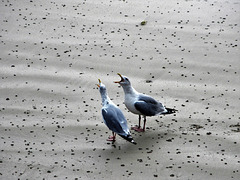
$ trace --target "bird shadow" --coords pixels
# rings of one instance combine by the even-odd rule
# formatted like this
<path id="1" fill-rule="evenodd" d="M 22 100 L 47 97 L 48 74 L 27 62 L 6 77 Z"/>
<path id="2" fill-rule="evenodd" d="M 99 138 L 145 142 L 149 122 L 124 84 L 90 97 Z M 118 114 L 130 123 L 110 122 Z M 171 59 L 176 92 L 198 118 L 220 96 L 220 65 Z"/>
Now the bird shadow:
<path id="1" fill-rule="evenodd" d="M 126 141 L 118 136 L 117 135 L 117 139 L 114 143 L 110 142 L 106 142 L 109 146 L 110 147 L 106 148 L 102 155 L 112 158 L 116 157 L 116 156 L 120 157 L 135 156 L 140 153 L 152 153 L 153 149 L 159 149 L 160 146 L 167 141 L 171 141 L 171 139 L 175 136 L 177 135 L 172 131 L 168 130 L 160 131 L 147 130 L 147 131 L 139 133 L 137 132 L 132 132 L 132 135 L 134 139 L 137 144 L 135 145 Z"/>

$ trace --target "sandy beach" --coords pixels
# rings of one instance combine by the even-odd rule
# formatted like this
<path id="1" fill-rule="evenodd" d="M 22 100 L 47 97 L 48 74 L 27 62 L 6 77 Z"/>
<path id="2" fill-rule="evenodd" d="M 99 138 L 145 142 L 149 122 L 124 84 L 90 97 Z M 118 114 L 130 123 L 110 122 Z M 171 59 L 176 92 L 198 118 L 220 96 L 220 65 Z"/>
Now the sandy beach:
<path id="1" fill-rule="evenodd" d="M 240 180 L 240 175 L 240 68 L 240 0 L 170 0 L 166 1 L 108 0 L 94 1 L 60 0 L 44 1 L 28 0 L 1 0 L 0 5 L 0 119 L 0 179 L 6 180 L 25 179 L 85 179 L 121 179 L 200 180 L 204 179 L 215 180 Z M 147 117 L 147 130 L 143 133 L 131 131 L 133 137 L 137 144 L 136 146 L 117 136 L 117 141 L 113 144 L 105 140 L 112 134 L 103 122 L 101 112 L 101 98 L 97 85 L 99 77 L 106 86 L 110 98 L 121 109 L 128 121 L 129 128 L 138 124 L 138 116 L 128 111 L 124 104 L 124 93 L 121 87 L 113 82 L 120 79 L 117 73 L 127 76 L 136 90 L 149 95 L 162 102 L 168 107 L 179 109 L 175 115 Z"/>

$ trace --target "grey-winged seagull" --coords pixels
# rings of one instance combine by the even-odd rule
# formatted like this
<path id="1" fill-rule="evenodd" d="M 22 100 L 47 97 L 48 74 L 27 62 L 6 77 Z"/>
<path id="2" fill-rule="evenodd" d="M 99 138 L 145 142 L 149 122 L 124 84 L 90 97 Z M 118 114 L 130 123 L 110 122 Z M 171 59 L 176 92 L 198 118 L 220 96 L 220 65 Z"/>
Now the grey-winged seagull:
<path id="1" fill-rule="evenodd" d="M 99 78 L 99 84 L 97 84 L 97 87 L 98 85 L 102 100 L 102 113 L 103 121 L 108 128 L 112 131 L 113 136 L 111 136 L 108 138 L 108 142 L 109 141 L 115 142 L 116 138 L 116 134 L 117 134 L 126 140 L 134 144 L 136 144 L 131 135 L 129 129 L 127 125 L 127 121 L 122 112 L 110 99 L 108 96 L 106 88 L 104 84 L 100 82 L 102 81 Z"/>
<path id="2" fill-rule="evenodd" d="M 118 74 L 121 79 L 120 81 L 116 81 L 115 83 L 119 83 L 122 87 L 124 91 L 125 97 L 125 101 L 124 103 L 128 110 L 133 113 L 139 115 L 139 125 L 132 128 L 136 131 L 141 132 L 145 132 L 146 116 L 154 116 L 162 114 L 171 114 L 176 112 L 177 110 L 176 109 L 166 108 L 162 103 L 157 101 L 150 96 L 137 92 L 131 85 L 130 81 L 127 77 L 123 76 L 119 73 Z M 144 118 L 144 123 L 143 128 L 141 128 L 141 114 Z"/>

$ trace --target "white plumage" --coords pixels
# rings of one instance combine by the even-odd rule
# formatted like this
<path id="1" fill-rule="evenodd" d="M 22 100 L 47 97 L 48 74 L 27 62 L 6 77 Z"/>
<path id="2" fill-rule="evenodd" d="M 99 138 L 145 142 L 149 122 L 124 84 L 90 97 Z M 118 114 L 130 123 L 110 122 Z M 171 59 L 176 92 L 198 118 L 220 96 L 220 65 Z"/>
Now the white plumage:
<path id="1" fill-rule="evenodd" d="M 139 125 L 131 129 L 137 130 L 135 131 L 141 132 L 145 131 L 146 117 L 147 116 L 154 116 L 164 114 L 171 114 L 176 112 L 177 110 L 175 109 L 167 108 L 166 109 L 162 103 L 157 101 L 153 98 L 151 96 L 145 95 L 136 91 L 131 85 L 130 80 L 126 77 L 118 73 L 118 74 L 121 78 L 120 82 L 119 80 L 114 83 L 119 83 L 122 87 L 124 91 L 125 97 L 125 102 L 124 100 L 125 105 L 129 111 L 135 114 L 139 114 Z M 143 115 L 144 119 L 144 124 L 142 129 L 141 127 L 141 115 Z"/>
<path id="2" fill-rule="evenodd" d="M 112 141 L 114 142 L 116 138 L 116 134 L 117 134 L 128 141 L 134 144 L 136 144 L 131 135 L 129 129 L 127 125 L 127 121 L 122 112 L 111 100 L 109 97 L 108 97 L 106 88 L 104 84 L 102 84 L 100 79 L 99 78 L 99 83 L 98 85 L 102 100 L 102 113 L 103 121 L 108 128 L 112 131 L 113 135 L 113 136 L 108 139 L 108 141 Z"/>

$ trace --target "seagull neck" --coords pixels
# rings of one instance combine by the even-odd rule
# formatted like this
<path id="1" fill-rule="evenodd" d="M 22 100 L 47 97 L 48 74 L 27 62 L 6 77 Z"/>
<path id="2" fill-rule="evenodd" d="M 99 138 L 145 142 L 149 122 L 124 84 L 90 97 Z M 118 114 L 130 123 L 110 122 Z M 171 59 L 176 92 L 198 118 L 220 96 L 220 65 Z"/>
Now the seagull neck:
<path id="1" fill-rule="evenodd" d="M 101 94 L 102 100 L 102 104 L 104 107 L 107 103 L 108 105 L 110 101 L 110 99 L 106 93 L 105 94 Z"/>
<path id="2" fill-rule="evenodd" d="M 124 93 L 127 94 L 137 94 L 137 91 L 130 85 L 128 86 L 123 86 Z"/>

